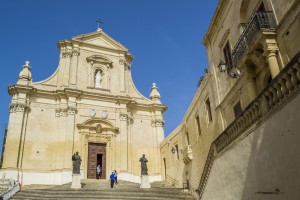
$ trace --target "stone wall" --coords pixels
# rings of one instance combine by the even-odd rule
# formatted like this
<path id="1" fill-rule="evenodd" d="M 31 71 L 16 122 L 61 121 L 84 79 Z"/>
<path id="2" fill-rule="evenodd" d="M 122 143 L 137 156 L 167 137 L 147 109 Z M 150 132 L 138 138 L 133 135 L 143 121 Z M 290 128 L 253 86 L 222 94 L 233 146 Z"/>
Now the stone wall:
<path id="1" fill-rule="evenodd" d="M 287 103 L 275 111 L 274 114 L 261 123 L 252 125 L 242 136 L 229 146 L 215 158 L 212 167 L 202 198 L 203 200 L 218 199 L 230 200 L 235 199 L 298 199 L 300 195 L 298 188 L 300 181 L 299 169 L 300 165 L 299 155 L 300 151 L 298 147 L 300 142 L 299 127 L 298 123 L 300 119 L 299 105 L 300 103 L 300 95 Z"/>

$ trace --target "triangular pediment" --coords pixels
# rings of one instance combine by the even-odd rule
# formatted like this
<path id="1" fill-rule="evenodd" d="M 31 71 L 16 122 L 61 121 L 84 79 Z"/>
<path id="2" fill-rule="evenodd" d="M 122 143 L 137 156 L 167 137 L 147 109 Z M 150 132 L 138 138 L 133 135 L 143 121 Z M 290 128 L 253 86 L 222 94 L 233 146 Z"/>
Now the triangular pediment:
<path id="1" fill-rule="evenodd" d="M 112 38 L 106 34 L 102 31 L 96 31 L 98 32 L 94 32 L 77 36 L 73 37 L 72 39 L 73 41 L 77 41 L 81 43 L 90 44 L 88 45 L 98 46 L 111 49 L 117 50 L 128 51 L 128 49 Z"/>

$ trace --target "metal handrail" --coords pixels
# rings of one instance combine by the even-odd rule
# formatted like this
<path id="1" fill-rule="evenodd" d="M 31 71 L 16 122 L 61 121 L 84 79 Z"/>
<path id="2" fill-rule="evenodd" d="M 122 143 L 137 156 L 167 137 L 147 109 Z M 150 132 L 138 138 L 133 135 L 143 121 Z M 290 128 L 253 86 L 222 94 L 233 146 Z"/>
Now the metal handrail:
<path id="1" fill-rule="evenodd" d="M 18 182 L 12 179 L 3 179 L 1 180 L 0 181 L 0 182 L 8 184 L 7 185 L 7 190 L 5 191 L 1 194 L 0 195 L 0 199 L 2 200 L 6 200 L 10 199 L 13 195 L 19 191 L 20 191 L 20 186 Z"/>

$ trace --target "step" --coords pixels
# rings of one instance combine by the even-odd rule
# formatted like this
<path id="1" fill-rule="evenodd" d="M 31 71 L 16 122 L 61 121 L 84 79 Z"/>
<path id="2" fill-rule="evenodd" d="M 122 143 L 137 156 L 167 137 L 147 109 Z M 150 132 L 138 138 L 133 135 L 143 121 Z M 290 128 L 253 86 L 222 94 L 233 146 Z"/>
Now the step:
<path id="1" fill-rule="evenodd" d="M 131 193 L 146 194 L 144 195 L 151 194 L 160 194 L 162 193 L 171 195 L 173 194 L 182 195 L 180 194 L 186 195 L 187 193 L 175 191 L 173 192 L 166 189 L 162 191 L 150 190 L 142 190 L 144 189 L 138 190 L 133 190 L 135 191 L 129 190 L 118 190 L 114 188 L 108 188 L 110 189 L 102 190 L 83 190 L 77 191 L 79 190 L 58 191 L 49 191 L 51 190 L 46 191 L 42 191 L 30 190 L 32 191 L 26 190 L 21 190 L 20 192 L 24 194 L 47 194 L 51 195 L 60 194 L 84 194 L 88 193 L 101 194 L 109 192 L 109 193 L 113 192 L 119 194 L 127 193 Z"/>
<path id="2" fill-rule="evenodd" d="M 39 199 L 43 200 L 50 199 L 48 200 L 61 199 L 92 199 L 123 200 L 135 199 L 156 200 L 193 200 L 194 198 L 188 193 L 182 192 L 182 189 L 176 188 L 166 188 L 163 182 L 157 182 L 150 184 L 154 187 L 147 189 L 139 189 L 140 184 L 124 181 L 120 181 L 114 188 L 110 188 L 109 180 L 82 180 L 82 184 L 83 188 L 79 189 L 71 189 L 71 183 L 66 184 L 62 185 L 34 185 L 24 186 L 21 191 L 14 195 L 12 199 Z"/>
<path id="3" fill-rule="evenodd" d="M 26 192 L 22 191 L 18 193 L 21 194 L 25 196 L 33 196 L 31 195 L 41 196 L 83 196 L 87 194 L 99 195 L 110 194 L 120 195 L 124 195 L 147 196 L 157 196 L 161 195 L 168 196 L 187 196 L 190 194 L 186 193 L 171 193 L 168 191 L 160 192 L 148 191 L 150 192 L 138 191 L 134 192 L 126 191 L 118 191 L 113 189 L 109 189 L 105 191 L 90 191 L 74 192 L 70 191 L 66 192 L 52 192 L 52 193 L 47 191 L 41 192 Z"/>

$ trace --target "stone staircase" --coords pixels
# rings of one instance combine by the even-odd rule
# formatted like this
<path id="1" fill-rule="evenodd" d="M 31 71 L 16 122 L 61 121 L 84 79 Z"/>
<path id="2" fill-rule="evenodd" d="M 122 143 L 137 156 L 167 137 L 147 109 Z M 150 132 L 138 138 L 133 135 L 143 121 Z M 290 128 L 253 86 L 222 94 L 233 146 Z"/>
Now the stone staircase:
<path id="1" fill-rule="evenodd" d="M 21 191 L 14 195 L 12 199 L 18 200 L 25 199 L 37 199 L 42 200 L 50 199 L 48 200 L 61 199 L 88 199 L 119 200 L 137 199 L 154 200 L 191 200 L 195 199 L 188 193 L 181 190 L 183 189 L 173 188 L 166 188 L 162 182 L 156 182 L 151 184 L 152 188 L 150 189 L 140 189 L 138 184 L 125 181 L 120 181 L 114 188 L 110 188 L 110 184 L 108 180 L 91 180 L 82 180 L 82 189 L 77 190 L 70 188 L 71 183 L 59 186 L 43 185 L 34 185 L 24 186 Z"/>

